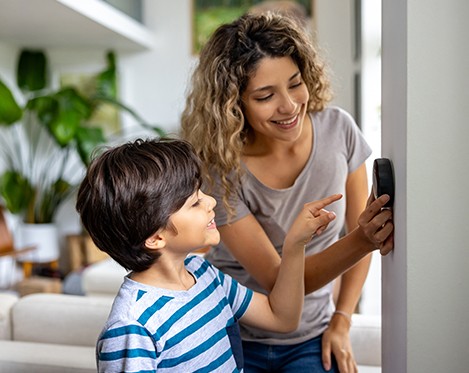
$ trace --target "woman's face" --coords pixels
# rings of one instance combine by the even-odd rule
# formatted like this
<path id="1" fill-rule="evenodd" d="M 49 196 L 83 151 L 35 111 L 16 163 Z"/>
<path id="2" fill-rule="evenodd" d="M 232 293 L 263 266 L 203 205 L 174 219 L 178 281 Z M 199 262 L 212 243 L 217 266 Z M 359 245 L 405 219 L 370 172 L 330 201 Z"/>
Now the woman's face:
<path id="1" fill-rule="evenodd" d="M 298 67 L 290 57 L 283 57 L 279 58 L 265 58 L 261 60 L 259 65 L 252 75 L 245 90 L 242 95 L 243 109 L 246 120 L 252 128 L 256 138 L 261 137 L 269 139 L 288 141 L 294 141 L 301 135 L 308 102 L 309 94 Z"/>

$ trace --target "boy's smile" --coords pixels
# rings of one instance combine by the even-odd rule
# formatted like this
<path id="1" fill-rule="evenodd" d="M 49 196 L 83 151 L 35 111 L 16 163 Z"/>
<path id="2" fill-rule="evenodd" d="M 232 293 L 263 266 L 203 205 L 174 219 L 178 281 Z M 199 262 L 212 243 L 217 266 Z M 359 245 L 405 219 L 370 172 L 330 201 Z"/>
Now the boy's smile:
<path id="1" fill-rule="evenodd" d="M 214 219 L 212 219 L 208 225 L 208 228 L 211 229 L 216 229 L 216 224 Z"/>

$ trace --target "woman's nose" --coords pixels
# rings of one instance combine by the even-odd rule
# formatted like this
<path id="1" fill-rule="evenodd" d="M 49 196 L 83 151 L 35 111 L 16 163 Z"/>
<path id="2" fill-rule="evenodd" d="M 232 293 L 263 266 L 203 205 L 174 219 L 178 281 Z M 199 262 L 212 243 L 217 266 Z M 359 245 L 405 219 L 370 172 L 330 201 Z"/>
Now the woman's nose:
<path id="1" fill-rule="evenodd" d="M 285 94 L 281 96 L 281 100 L 279 108 L 279 112 L 283 114 L 287 114 L 294 113 L 296 110 L 296 104 L 292 96 L 288 94 Z"/>

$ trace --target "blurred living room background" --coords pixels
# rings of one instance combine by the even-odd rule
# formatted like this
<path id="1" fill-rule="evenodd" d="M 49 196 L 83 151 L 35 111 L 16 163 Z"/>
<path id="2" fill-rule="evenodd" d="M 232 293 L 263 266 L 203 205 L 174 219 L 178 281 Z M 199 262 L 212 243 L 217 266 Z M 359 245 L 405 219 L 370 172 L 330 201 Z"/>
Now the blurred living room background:
<path id="1" fill-rule="evenodd" d="M 263 1 L 141 0 L 102 1 L 98 0 L 75 1 L 71 0 L 0 0 L 0 78 L 10 90 L 20 105 L 24 104 L 20 90 L 16 84 L 17 65 L 20 53 L 23 49 L 44 51 L 48 61 L 50 83 L 55 89 L 69 83 L 78 86 L 91 77 L 95 77 L 106 68 L 105 56 L 110 50 L 116 55 L 117 98 L 132 110 L 113 111 L 100 123 L 107 132 L 111 127 L 115 140 L 155 134 L 145 129 L 135 132 L 136 116 L 170 134 L 177 134 L 187 86 L 192 68 L 197 59 L 197 51 L 207 34 L 220 23 L 234 18 Z M 349 111 L 354 117 L 373 149 L 373 153 L 368 162 L 368 172 L 371 181 L 371 162 L 380 155 L 380 73 L 381 7 L 379 1 L 367 0 L 305 0 L 296 2 L 305 9 L 308 27 L 330 65 L 335 96 L 333 103 Z M 43 249 L 31 235 L 25 238 L 19 231 L 23 222 L 21 217 L 3 209 L 7 227 L 17 249 L 30 245 L 37 248 L 23 255 L 5 255 L 0 258 L 0 290 L 16 292 L 22 295 L 38 292 L 54 292 L 80 294 L 94 291 L 83 284 L 83 272 L 91 267 L 121 275 L 121 270 L 116 267 L 99 268 L 108 259 L 96 249 L 83 231 L 74 208 L 74 193 L 59 206 L 52 223 L 56 229 L 58 247 L 48 254 L 39 255 L 41 250 L 51 250 L 53 235 Z M 375 255 L 359 306 L 360 312 L 377 315 L 381 313 L 380 258 Z M 83 164 L 74 174 L 80 178 L 84 169 Z M 0 163 L 0 173 L 4 172 L 7 165 Z"/>
<path id="2" fill-rule="evenodd" d="M 396 176 L 395 225 L 395 251 L 384 259 L 374 253 L 372 264 L 351 329 L 352 344 L 360 372 L 424 372 L 467 371 L 469 338 L 467 293 L 469 254 L 466 231 L 469 179 L 467 174 L 469 117 L 468 32 L 469 2 L 458 0 L 385 0 L 294 0 L 307 8 L 308 26 L 330 65 L 336 104 L 349 111 L 354 117 L 374 151 L 369 160 L 368 173 L 371 179 L 371 162 L 382 155 L 392 159 Z M 136 135 L 136 127 L 146 135 L 156 135 L 143 122 L 169 133 L 177 133 L 191 70 L 197 59 L 198 45 L 217 22 L 216 17 L 230 17 L 262 1 L 246 0 L 0 0 L 0 176 L 14 160 L 35 172 L 34 164 L 48 157 L 40 152 L 29 161 L 2 157 L 17 148 L 30 156 L 35 148 L 27 145 L 44 141 L 44 136 L 17 137 L 22 132 L 14 130 L 28 121 L 14 119 L 34 109 L 57 131 L 52 115 L 46 115 L 65 105 L 77 110 L 74 115 L 64 115 L 80 128 L 80 135 L 61 150 L 70 149 L 71 158 L 79 161 L 83 152 L 74 146 L 101 142 L 104 132 L 113 134 L 106 141 L 115 141 Z M 124 272 L 90 244 L 80 225 L 72 193 L 65 203 L 60 203 L 52 223 L 54 233 L 40 250 L 31 233 L 20 235 L 25 225 L 22 217 L 6 208 L 6 201 L 1 200 L 0 243 L 0 372 L 95 373 L 94 350 L 97 335 L 108 314 L 111 302 Z M 52 91 L 39 100 L 19 87 L 46 83 L 38 79 L 17 82 L 16 76 L 46 65 L 39 51 L 45 52 Z M 102 133 L 94 127 L 87 128 L 77 119 L 95 108 L 98 101 L 106 101 L 114 108 L 103 116 L 110 120 L 101 126 Z M 30 197 L 26 181 L 14 172 L 0 182 L 12 198 L 9 207 L 24 200 L 13 197 L 24 191 Z M 95 88 L 82 100 L 64 84 L 72 84 L 81 90 L 89 81 Z M 70 189 L 62 180 L 53 187 L 58 194 Z M 60 163 L 50 159 L 51 172 L 60 169 Z M 37 62 L 20 64 L 19 57 L 26 50 L 27 61 Z M 58 131 L 57 135 L 70 138 L 74 132 Z M 92 142 L 83 142 L 83 132 L 93 136 L 85 137 Z M 13 255 L 26 246 L 24 255 Z M 73 174 L 79 179 L 83 168 Z"/>

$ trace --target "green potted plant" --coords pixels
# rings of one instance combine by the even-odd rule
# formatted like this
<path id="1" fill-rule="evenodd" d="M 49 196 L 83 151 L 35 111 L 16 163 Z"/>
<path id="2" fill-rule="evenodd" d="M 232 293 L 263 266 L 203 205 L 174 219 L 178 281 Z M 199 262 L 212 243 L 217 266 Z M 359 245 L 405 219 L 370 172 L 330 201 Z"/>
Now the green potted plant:
<path id="1" fill-rule="evenodd" d="M 21 104 L 0 77 L 0 196 L 6 208 L 14 215 L 18 215 L 25 224 L 43 224 L 52 223 L 61 204 L 71 196 L 79 183 L 93 151 L 97 146 L 108 141 L 103 131 L 102 123 L 89 123 L 94 113 L 104 104 L 111 105 L 134 116 L 139 124 L 154 131 L 155 135 L 161 136 L 163 132 L 160 128 L 147 124 L 132 110 L 117 99 L 116 80 L 116 64 L 114 52 L 107 52 L 107 67 L 95 76 L 93 93 L 85 95 L 72 86 L 53 89 L 49 86 L 47 57 L 44 51 L 20 50 L 16 79 L 18 91 L 22 93 Z"/>
<path id="2" fill-rule="evenodd" d="M 43 51 L 21 50 L 17 72 L 17 84 L 24 96 L 24 106 L 18 104 L 9 88 L 0 78 L 0 160 L 3 161 L 4 171 L 0 178 L 0 194 L 8 210 L 14 214 L 21 214 L 26 223 L 51 223 L 61 203 L 69 197 L 77 183 L 76 176 L 79 172 L 79 166 L 87 166 L 90 160 L 90 156 L 95 147 L 107 141 L 100 125 L 90 125 L 89 120 L 97 109 L 105 103 L 113 105 L 132 114 L 142 126 L 151 128 L 159 135 L 163 134 L 160 128 L 151 126 L 143 121 L 135 112 L 117 100 L 116 87 L 116 68 L 114 52 L 107 53 L 107 68 L 97 75 L 94 92 L 88 97 L 83 96 L 75 87 L 65 87 L 55 90 L 48 88 L 48 71 L 46 55 Z"/>

